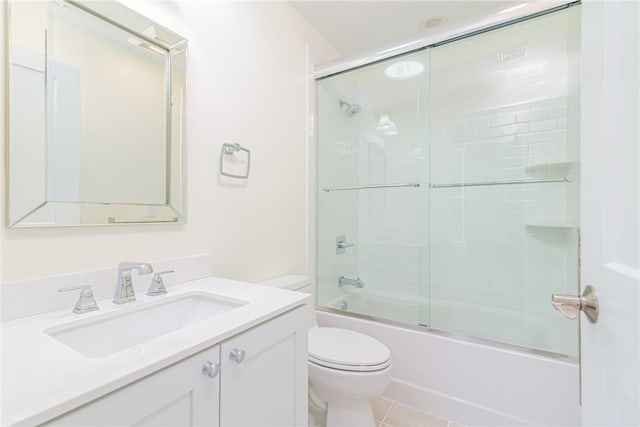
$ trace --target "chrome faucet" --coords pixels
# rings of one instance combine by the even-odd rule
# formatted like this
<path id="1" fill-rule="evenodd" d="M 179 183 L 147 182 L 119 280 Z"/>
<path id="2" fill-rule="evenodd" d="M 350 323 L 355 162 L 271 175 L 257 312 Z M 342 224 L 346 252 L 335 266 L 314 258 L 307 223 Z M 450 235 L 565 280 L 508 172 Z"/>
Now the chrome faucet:
<path id="1" fill-rule="evenodd" d="M 339 279 L 339 287 L 348 286 L 353 286 L 357 288 L 362 288 L 366 285 L 365 284 L 359 277 L 356 279 L 351 279 L 344 276 L 340 276 Z"/>
<path id="2" fill-rule="evenodd" d="M 124 304 L 135 301 L 135 296 L 133 288 L 131 273 L 132 270 L 136 270 L 140 274 L 148 274 L 153 272 L 153 268 L 151 264 L 143 263 L 121 262 L 118 266 L 118 281 L 116 291 L 114 297 L 113 302 L 117 304 Z"/>

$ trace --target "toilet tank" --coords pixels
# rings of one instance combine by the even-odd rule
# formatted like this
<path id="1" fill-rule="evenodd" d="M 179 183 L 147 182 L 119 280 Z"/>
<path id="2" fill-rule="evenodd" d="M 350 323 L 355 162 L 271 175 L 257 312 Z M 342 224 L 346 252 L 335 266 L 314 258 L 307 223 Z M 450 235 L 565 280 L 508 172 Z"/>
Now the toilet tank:
<path id="1" fill-rule="evenodd" d="M 284 275 L 256 283 L 262 285 L 276 287 L 280 288 L 308 293 L 313 295 L 313 292 L 310 278 L 308 276 L 300 275 Z"/>
<path id="2" fill-rule="evenodd" d="M 302 292 L 310 294 L 313 294 L 313 290 L 310 278 L 308 276 L 300 275 L 286 275 L 277 277 L 256 283 L 255 284 L 275 287 L 289 290 Z M 314 308 L 312 302 L 309 318 L 309 329 L 317 326 L 317 321 Z"/>

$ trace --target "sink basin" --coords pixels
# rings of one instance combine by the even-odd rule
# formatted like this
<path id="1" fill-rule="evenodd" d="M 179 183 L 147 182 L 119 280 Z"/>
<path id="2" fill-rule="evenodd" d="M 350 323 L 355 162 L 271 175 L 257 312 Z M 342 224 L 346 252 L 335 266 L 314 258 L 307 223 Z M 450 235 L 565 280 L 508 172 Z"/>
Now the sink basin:
<path id="1" fill-rule="evenodd" d="M 44 331 L 48 335 L 81 354 L 88 357 L 97 357 L 109 355 L 192 325 L 202 322 L 242 306 L 248 302 L 198 293 L 181 295 L 156 302 L 150 302 L 123 308 L 101 316 L 97 316 L 50 328 Z"/>

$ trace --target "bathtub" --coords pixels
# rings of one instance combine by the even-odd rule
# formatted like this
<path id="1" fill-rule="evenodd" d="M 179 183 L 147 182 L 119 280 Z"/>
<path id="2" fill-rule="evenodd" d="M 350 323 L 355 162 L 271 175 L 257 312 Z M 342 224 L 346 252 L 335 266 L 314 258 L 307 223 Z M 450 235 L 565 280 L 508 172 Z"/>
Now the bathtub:
<path id="1" fill-rule="evenodd" d="M 354 289 L 346 289 L 342 294 L 329 302 L 326 306 L 353 314 L 374 317 L 380 319 L 390 319 L 401 324 L 430 326 L 441 330 L 454 331 L 458 333 L 527 348 L 532 347 L 538 349 L 542 352 L 569 355 L 569 359 L 577 360 L 577 332 L 575 323 L 567 321 L 548 305 L 545 313 L 526 313 L 508 308 L 490 307 L 433 298 L 429 299 L 405 292 L 392 290 Z"/>
<path id="2" fill-rule="evenodd" d="M 514 321 L 523 321 L 504 309 L 491 312 L 474 312 L 472 307 L 457 307 L 453 317 L 451 307 L 432 301 L 430 305 L 418 303 L 415 297 L 396 292 L 357 289 L 346 293 L 331 301 L 327 308 L 320 307 L 316 310 L 319 326 L 343 327 L 363 332 L 384 342 L 391 350 L 393 360 L 392 379 L 386 397 L 455 421 L 465 425 L 513 426 L 518 425 L 580 425 L 579 386 L 579 366 L 570 358 L 559 358 L 522 351 L 516 347 L 469 339 L 462 335 L 447 334 L 421 327 L 405 327 L 373 320 L 356 313 L 376 313 L 378 317 L 392 318 L 399 322 L 418 325 L 429 319 L 450 322 L 478 327 L 508 328 L 499 333 L 515 331 Z M 526 328 L 526 333 L 541 334 L 540 325 L 533 324 Z M 517 342 L 518 335 L 514 333 L 512 338 Z M 432 313 L 425 312 L 427 305 Z"/>

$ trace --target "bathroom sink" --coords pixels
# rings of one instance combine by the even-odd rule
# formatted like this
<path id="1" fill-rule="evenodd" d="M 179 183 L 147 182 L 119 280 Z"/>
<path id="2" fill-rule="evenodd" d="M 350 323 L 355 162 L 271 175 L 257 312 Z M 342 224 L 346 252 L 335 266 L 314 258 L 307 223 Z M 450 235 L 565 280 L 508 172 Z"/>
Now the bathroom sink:
<path id="1" fill-rule="evenodd" d="M 76 321 L 68 324 L 53 327 L 45 330 L 46 334 L 83 355 L 89 357 L 98 357 L 112 354 L 170 333 L 207 320 L 242 306 L 248 302 L 219 297 L 210 294 L 198 293 L 181 295 L 159 302 L 151 302 L 139 304 L 117 310 L 110 313 Z"/>

